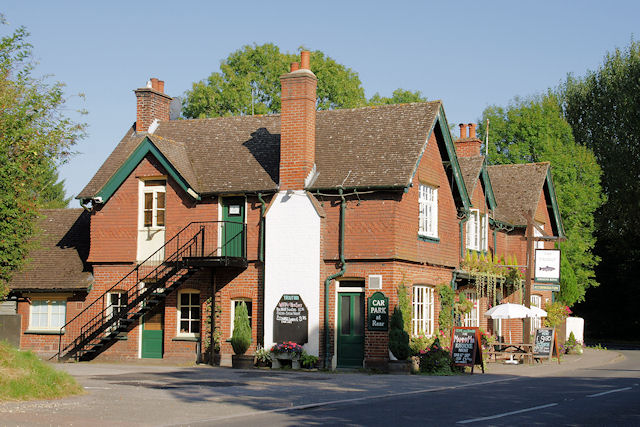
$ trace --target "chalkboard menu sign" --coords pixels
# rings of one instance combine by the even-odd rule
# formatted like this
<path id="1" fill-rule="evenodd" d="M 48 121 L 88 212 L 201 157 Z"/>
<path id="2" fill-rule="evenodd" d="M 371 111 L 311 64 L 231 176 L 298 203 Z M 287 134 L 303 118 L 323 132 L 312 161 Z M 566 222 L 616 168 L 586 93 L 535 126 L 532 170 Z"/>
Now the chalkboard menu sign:
<path id="1" fill-rule="evenodd" d="M 273 340 L 278 343 L 291 341 L 301 345 L 308 342 L 308 311 L 306 306 L 300 296 L 296 294 L 284 294 L 274 309 L 273 320 Z"/>
<path id="2" fill-rule="evenodd" d="M 470 366 L 472 374 L 475 365 L 477 364 L 481 366 L 484 374 L 484 368 L 482 362 L 482 354 L 480 334 L 478 327 L 454 327 L 452 332 L 451 349 L 451 355 L 454 366 Z"/>
<path id="3" fill-rule="evenodd" d="M 533 357 L 538 359 L 545 358 L 551 359 L 554 353 L 558 355 L 558 346 L 554 328 L 537 328 L 535 331 L 533 353 Z M 560 358 L 558 357 L 558 363 L 560 363 Z"/>
<path id="4" fill-rule="evenodd" d="M 372 331 L 387 331 L 389 326 L 389 299 L 381 292 L 375 292 L 368 300 L 367 319 L 368 329 Z"/>

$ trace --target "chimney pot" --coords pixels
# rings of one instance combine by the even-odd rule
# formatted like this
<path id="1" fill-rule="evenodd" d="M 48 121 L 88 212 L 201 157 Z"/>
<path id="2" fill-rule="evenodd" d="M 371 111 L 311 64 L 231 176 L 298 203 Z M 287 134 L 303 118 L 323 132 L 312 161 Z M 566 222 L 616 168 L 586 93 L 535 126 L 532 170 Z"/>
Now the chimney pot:
<path id="1" fill-rule="evenodd" d="M 146 87 L 134 90 L 137 100 L 136 132 L 148 132 L 150 125 L 157 119 L 160 121 L 166 121 L 170 119 L 170 105 L 172 98 L 164 93 L 164 82 L 156 78 L 151 78 Z"/>
<path id="2" fill-rule="evenodd" d="M 460 139 L 464 139 L 467 137 L 466 134 L 466 125 L 462 123 L 459 124 L 460 132 Z"/>
<path id="3" fill-rule="evenodd" d="M 151 81 L 152 89 L 157 90 L 158 90 L 158 84 L 159 80 L 156 78 L 152 78 L 150 79 Z"/>
<path id="4" fill-rule="evenodd" d="M 292 72 L 296 71 L 300 68 L 300 64 L 297 62 L 292 62 L 290 65 L 290 71 Z"/>
<path id="5" fill-rule="evenodd" d="M 160 80 L 158 80 L 158 86 L 157 90 L 162 93 L 164 93 L 164 81 Z"/>
<path id="6" fill-rule="evenodd" d="M 301 54 L 301 62 L 300 67 L 303 69 L 310 69 L 310 52 L 308 51 L 302 51 Z"/>
<path id="7" fill-rule="evenodd" d="M 474 123 L 469 123 L 469 138 L 476 138 L 476 124 Z"/>

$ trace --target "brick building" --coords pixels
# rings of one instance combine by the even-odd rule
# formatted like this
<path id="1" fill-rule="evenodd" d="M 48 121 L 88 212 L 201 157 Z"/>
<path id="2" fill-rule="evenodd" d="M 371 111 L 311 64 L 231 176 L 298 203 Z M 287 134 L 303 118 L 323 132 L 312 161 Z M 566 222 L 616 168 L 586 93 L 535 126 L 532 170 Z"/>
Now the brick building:
<path id="1" fill-rule="evenodd" d="M 295 301 L 302 307 L 296 322 L 305 351 L 319 356 L 321 365 L 331 367 L 384 366 L 388 361 L 388 332 L 366 329 L 365 301 L 377 291 L 389 298 L 391 307 L 397 305 L 399 284 L 408 287 L 412 301 L 412 329 L 417 334 L 433 334 L 438 328 L 438 285 L 468 289 L 461 263 L 468 249 L 479 253 L 512 254 L 523 260 L 523 216 L 533 205 L 537 220 L 551 236 L 563 235 L 548 164 L 487 167 L 473 125 L 454 143 L 440 101 L 316 112 L 316 77 L 309 68 L 309 52 L 302 52 L 300 64 L 293 63 L 290 72 L 282 76 L 282 114 L 187 120 L 169 120 L 170 97 L 164 93 L 164 82 L 154 79 L 137 91 L 137 120 L 78 197 L 86 210 L 49 211 L 44 218 L 80 217 L 74 224 L 90 245 L 75 255 L 81 262 L 72 266 L 82 278 L 57 286 L 47 286 L 49 267 L 36 259 L 29 268 L 42 272 L 38 277 L 18 273 L 11 290 L 23 319 L 22 347 L 51 354 L 74 358 L 163 358 L 181 360 L 209 359 L 228 365 L 233 351 L 227 339 L 231 336 L 235 306 L 247 303 L 252 331 L 251 353 L 259 346 L 267 347 L 287 336 L 292 320 L 278 314 L 285 301 Z M 463 322 L 491 328 L 481 314 L 488 302 L 477 297 L 475 313 Z M 50 234 L 47 241 L 52 251 L 61 251 L 59 234 Z M 38 309 L 33 303 L 37 297 L 46 302 Z"/>

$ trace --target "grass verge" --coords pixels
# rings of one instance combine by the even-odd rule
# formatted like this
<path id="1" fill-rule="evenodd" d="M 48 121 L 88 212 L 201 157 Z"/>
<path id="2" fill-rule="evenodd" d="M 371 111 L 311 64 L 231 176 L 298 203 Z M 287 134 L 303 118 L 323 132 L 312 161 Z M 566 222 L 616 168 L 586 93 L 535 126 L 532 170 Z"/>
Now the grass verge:
<path id="1" fill-rule="evenodd" d="M 6 342 L 0 340 L 0 401 L 17 400 L 50 399 L 73 395 L 82 394 L 83 390 L 71 375 L 57 370 L 45 363 L 30 351 L 20 351 Z"/>

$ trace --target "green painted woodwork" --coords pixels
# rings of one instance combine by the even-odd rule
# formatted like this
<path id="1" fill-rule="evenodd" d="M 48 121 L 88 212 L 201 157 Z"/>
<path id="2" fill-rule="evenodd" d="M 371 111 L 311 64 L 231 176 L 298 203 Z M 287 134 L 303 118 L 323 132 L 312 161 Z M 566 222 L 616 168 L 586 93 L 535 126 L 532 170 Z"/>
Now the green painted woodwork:
<path id="1" fill-rule="evenodd" d="M 244 238 L 243 234 L 244 228 L 245 197 L 226 197 L 221 198 L 222 210 L 222 218 L 223 222 L 221 228 L 221 232 L 222 256 L 231 257 L 241 257 L 245 254 L 243 252 Z"/>
<path id="2" fill-rule="evenodd" d="M 364 293 L 338 293 L 338 300 L 337 348 L 337 367 L 344 367 L 357 368 L 362 367 L 364 358 L 364 330 L 365 326 L 364 297 Z"/>
<path id="3" fill-rule="evenodd" d="M 548 167 L 545 183 L 550 196 L 553 214 L 557 227 L 557 231 L 558 237 L 565 237 L 565 233 L 563 224 L 561 218 L 558 204 L 551 174 L 551 169 Z"/>
<path id="4" fill-rule="evenodd" d="M 486 157 L 482 166 L 481 172 L 481 176 L 484 183 L 484 187 L 485 197 L 490 210 L 494 210 L 497 205 L 492 187 L 487 168 Z"/>
<path id="5" fill-rule="evenodd" d="M 148 154 L 153 155 L 160 163 L 168 173 L 184 191 L 192 196 L 196 194 L 196 199 L 200 201 L 200 196 L 193 192 L 189 184 L 180 174 L 156 146 L 152 142 L 150 138 L 146 137 L 136 148 L 123 164 L 116 172 L 98 192 L 95 197 L 101 197 L 105 204 L 109 199 L 144 158 Z"/>
<path id="6" fill-rule="evenodd" d="M 141 358 L 148 358 L 161 359 L 163 356 L 163 319 L 164 305 L 160 304 L 143 316 L 142 325 L 141 354 Z"/>

